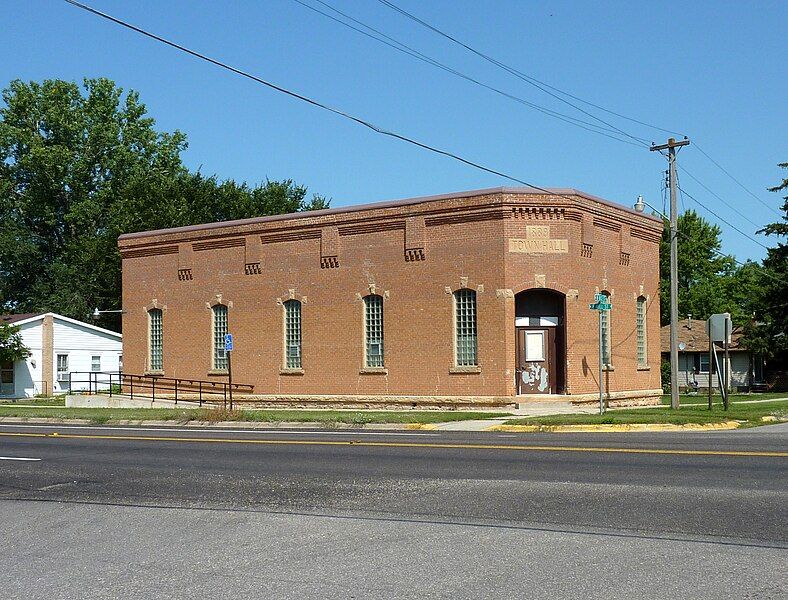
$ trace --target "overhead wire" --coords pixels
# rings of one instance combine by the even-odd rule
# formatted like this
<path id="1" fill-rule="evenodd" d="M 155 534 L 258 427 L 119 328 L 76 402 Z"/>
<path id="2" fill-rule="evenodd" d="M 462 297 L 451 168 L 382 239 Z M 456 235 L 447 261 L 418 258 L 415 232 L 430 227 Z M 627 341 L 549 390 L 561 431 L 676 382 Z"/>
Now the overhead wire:
<path id="1" fill-rule="evenodd" d="M 257 76 L 210 57 L 118 18 L 75 0 L 63 0 L 68 4 L 114 23 L 118 25 L 202 60 L 246 78 L 279 92 L 347 119 L 383 135 L 398 139 L 426 150 L 455 160 L 472 167 L 546 193 L 572 200 L 569 196 L 544 188 L 517 177 L 472 161 L 449 151 L 434 147 L 404 135 L 384 129 L 368 121 L 263 79 Z M 763 247 L 768 248 L 720 217 L 686 191 L 682 190 L 688 196 L 709 212 L 752 241 Z M 728 255 L 714 251 L 724 256 Z"/>
<path id="2" fill-rule="evenodd" d="M 568 105 L 589 117 L 602 123 L 638 143 L 641 139 L 636 137 L 601 118 L 591 113 L 553 92 L 553 86 L 549 86 L 543 82 L 480 51 L 466 43 L 434 26 L 411 13 L 401 8 L 388 0 L 377 0 L 382 4 L 426 28 L 462 47 L 486 61 L 491 63 L 556 99 Z M 557 90 L 560 94 L 569 95 L 561 90 Z"/>
<path id="3" fill-rule="evenodd" d="M 639 147 L 649 142 L 644 138 L 637 138 L 638 143 L 620 137 L 614 129 L 606 127 L 565 114 L 534 103 L 479 80 L 465 73 L 459 71 L 435 59 L 334 7 L 322 0 L 314 0 L 330 10 L 370 31 L 365 31 L 324 11 L 301 0 L 292 0 L 296 3 L 341 25 L 357 32 L 389 47 L 474 84 L 557 119 L 591 132 L 596 133 L 623 143 Z"/>
<path id="4" fill-rule="evenodd" d="M 366 120 L 288 89 L 201 53 L 99 10 L 76 0 L 62 0 L 67 3 L 92 14 L 197 58 L 272 89 L 349 120 L 380 134 L 394 138 L 426 150 L 452 159 L 477 169 L 515 182 L 550 195 L 574 201 L 572 197 L 534 184 L 510 174 L 485 166 L 446 150 L 434 147 L 410 137 L 380 127 Z M 591 212 L 600 216 L 600 212 L 592 207 L 587 207 Z"/>
<path id="5" fill-rule="evenodd" d="M 437 34 L 466 49 L 474 54 L 548 93 L 544 88 L 549 89 L 602 111 L 656 130 L 681 136 L 683 134 L 640 120 L 627 116 L 586 100 L 535 78 L 482 52 L 400 7 L 389 0 L 377 0 L 382 4 Z M 694 144 L 703 155 L 750 195 L 774 213 L 782 216 L 778 211 L 758 197 L 698 145 Z M 722 201 L 725 205 L 757 227 L 751 220 L 711 190 L 685 169 L 683 170 L 701 185 L 710 193 Z M 550 95 L 563 101 L 592 118 L 600 121 L 617 131 L 634 139 L 642 139 L 636 138 L 590 113 L 550 93 Z"/>
<path id="6" fill-rule="evenodd" d="M 762 226 L 753 221 L 745 214 L 716 193 L 684 167 L 677 165 L 679 170 L 680 170 L 693 180 L 710 194 L 716 198 L 726 206 L 745 220 L 757 228 Z"/>
<path id="7" fill-rule="evenodd" d="M 680 191 L 691 199 L 697 204 L 711 214 L 746 238 L 765 249 L 769 249 L 770 248 L 737 227 L 722 217 L 681 187 L 678 187 Z"/>
<path id="8" fill-rule="evenodd" d="M 694 143 L 695 148 L 704 156 L 726 175 L 747 193 L 764 206 L 771 211 L 780 216 L 783 216 L 778 210 L 764 201 L 750 190 L 719 163 L 706 152 L 696 143 Z"/>

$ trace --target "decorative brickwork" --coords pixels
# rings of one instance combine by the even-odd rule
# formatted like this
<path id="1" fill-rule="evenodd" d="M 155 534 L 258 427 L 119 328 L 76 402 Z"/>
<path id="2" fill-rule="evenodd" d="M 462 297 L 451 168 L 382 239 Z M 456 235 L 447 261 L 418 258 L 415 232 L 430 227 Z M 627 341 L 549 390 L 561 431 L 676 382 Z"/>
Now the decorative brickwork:
<path id="1" fill-rule="evenodd" d="M 622 266 L 629 266 L 630 260 L 630 254 L 625 252 L 621 252 L 620 254 L 619 263 Z"/>
<path id="2" fill-rule="evenodd" d="M 585 258 L 590 258 L 592 257 L 593 249 L 593 245 L 591 244 L 583 243 L 581 246 L 581 256 Z"/>
<path id="3" fill-rule="evenodd" d="M 426 258 L 424 248 L 413 248 L 411 249 L 405 249 L 405 262 L 411 262 L 422 261 Z"/>
<path id="4" fill-rule="evenodd" d="M 262 274 L 261 267 L 259 261 L 254 263 L 246 263 L 244 271 L 246 275 L 258 275 Z"/>
<path id="5" fill-rule="evenodd" d="M 331 269 L 340 267 L 339 258 L 336 256 L 322 256 L 321 259 L 321 269 Z"/>
<path id="6" fill-rule="evenodd" d="M 192 281 L 193 279 L 192 269 L 188 268 L 189 269 L 178 269 L 178 281 Z"/>

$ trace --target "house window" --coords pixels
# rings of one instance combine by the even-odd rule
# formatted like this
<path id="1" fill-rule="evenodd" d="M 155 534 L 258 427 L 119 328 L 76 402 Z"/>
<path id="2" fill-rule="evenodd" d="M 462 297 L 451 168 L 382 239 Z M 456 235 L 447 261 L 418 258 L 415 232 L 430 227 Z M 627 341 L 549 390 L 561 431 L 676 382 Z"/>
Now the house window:
<path id="1" fill-rule="evenodd" d="M 365 310 L 365 342 L 366 350 L 365 367 L 384 367 L 383 332 L 383 298 L 379 295 L 369 295 L 364 298 Z"/>
<path id="2" fill-rule="evenodd" d="M 610 311 L 602 310 L 604 311 L 600 311 L 601 327 L 602 362 L 603 366 L 612 367 L 611 338 L 611 320 Z M 608 304 L 610 294 L 606 291 L 600 293 L 607 297 Z"/>
<path id="3" fill-rule="evenodd" d="M 455 350 L 457 366 L 474 366 L 478 365 L 477 356 L 477 331 L 476 308 L 476 293 L 472 290 L 464 288 L 454 292 L 455 316 Z"/>
<path id="4" fill-rule="evenodd" d="M 285 364 L 287 369 L 299 369 L 302 367 L 301 352 L 301 302 L 294 300 L 289 300 L 284 303 L 285 321 L 285 334 L 284 338 L 285 346 Z"/>
<path id="5" fill-rule="evenodd" d="M 149 371 L 161 371 L 163 368 L 163 313 L 161 309 L 154 308 L 149 311 Z"/>
<path id="6" fill-rule="evenodd" d="M 101 370 L 101 356 L 99 355 L 92 355 L 91 360 L 91 371 L 94 372 L 100 372 Z"/>
<path id="7" fill-rule="evenodd" d="M 647 349 L 646 326 L 646 298 L 642 296 L 637 298 L 636 307 L 636 350 L 638 365 L 643 366 L 647 364 Z"/>
<path id="8" fill-rule="evenodd" d="M 709 367 L 710 366 L 709 357 L 708 353 L 694 353 L 693 356 L 694 365 L 693 363 L 694 368 L 697 373 L 701 373 L 708 374 L 710 370 Z M 717 369 L 712 369 L 711 372 L 715 373 Z"/>
<path id="9" fill-rule="evenodd" d="M 227 355 L 225 349 L 225 337 L 228 332 L 228 309 L 226 305 L 218 304 L 213 307 L 213 370 L 227 370 L 228 366 Z"/>
<path id="10" fill-rule="evenodd" d="M 57 376 L 57 380 L 60 381 L 68 380 L 69 368 L 69 358 L 68 354 L 57 354 L 56 360 Z"/>

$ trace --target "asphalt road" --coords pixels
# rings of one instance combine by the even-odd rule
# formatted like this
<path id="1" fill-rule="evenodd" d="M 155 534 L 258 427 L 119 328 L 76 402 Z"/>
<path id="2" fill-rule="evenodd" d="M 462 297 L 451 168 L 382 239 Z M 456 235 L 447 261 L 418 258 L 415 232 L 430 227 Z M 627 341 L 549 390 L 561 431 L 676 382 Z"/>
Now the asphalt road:
<path id="1" fill-rule="evenodd" d="M 788 594 L 788 432 L 782 427 L 729 432 L 591 435 L 402 432 L 292 431 L 249 432 L 119 428 L 0 426 L 0 551 L 5 565 L 0 574 L 0 595 L 4 598 L 351 598 L 785 598 Z"/>

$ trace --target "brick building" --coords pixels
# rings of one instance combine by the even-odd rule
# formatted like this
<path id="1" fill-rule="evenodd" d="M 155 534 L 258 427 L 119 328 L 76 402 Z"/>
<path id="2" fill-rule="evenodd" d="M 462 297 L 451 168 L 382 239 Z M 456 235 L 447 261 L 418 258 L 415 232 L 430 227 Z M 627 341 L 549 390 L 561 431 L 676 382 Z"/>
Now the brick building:
<path id="1" fill-rule="evenodd" d="M 224 381 L 227 363 L 222 340 L 226 331 L 234 333 L 233 380 L 254 385 L 256 393 L 278 401 L 306 400 L 363 404 L 506 404 L 524 395 L 562 394 L 591 401 L 598 387 L 598 315 L 588 307 L 597 292 L 609 294 L 614 309 L 604 319 L 604 376 L 612 398 L 654 398 L 660 394 L 659 268 L 658 253 L 661 221 L 574 189 L 556 189 L 547 193 L 528 188 L 496 188 L 405 200 L 122 235 L 119 241 L 123 267 L 124 359 L 127 372 Z"/>

